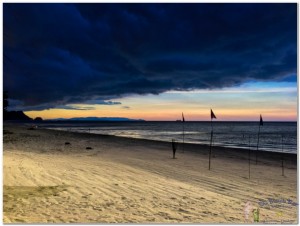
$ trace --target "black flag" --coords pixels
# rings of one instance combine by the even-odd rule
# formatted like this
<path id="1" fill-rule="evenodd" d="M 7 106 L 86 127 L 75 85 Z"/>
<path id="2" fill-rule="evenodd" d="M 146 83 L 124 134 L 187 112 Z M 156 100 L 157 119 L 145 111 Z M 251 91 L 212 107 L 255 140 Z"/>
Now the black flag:
<path id="1" fill-rule="evenodd" d="M 211 108 L 211 119 L 215 118 L 216 119 L 217 119 L 213 111 L 212 110 Z"/>

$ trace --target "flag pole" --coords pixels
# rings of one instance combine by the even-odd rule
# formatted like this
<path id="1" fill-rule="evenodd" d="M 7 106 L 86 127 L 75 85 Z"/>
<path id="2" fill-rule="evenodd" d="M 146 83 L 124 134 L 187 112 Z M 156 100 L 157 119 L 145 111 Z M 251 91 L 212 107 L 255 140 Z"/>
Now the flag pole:
<path id="1" fill-rule="evenodd" d="M 281 133 L 281 137 L 282 149 L 282 153 L 281 157 L 282 165 L 282 176 L 284 176 L 284 159 L 283 146 L 283 136 Z"/>
<path id="2" fill-rule="evenodd" d="M 209 169 L 210 171 L 211 161 L 211 154 L 212 148 L 213 134 L 213 122 L 212 124 L 213 118 L 217 119 L 217 118 L 213 112 L 211 108 L 211 137 L 210 144 L 209 159 Z"/>
<path id="3" fill-rule="evenodd" d="M 258 152 L 259 140 L 260 130 L 260 126 L 259 124 L 258 138 L 257 144 L 256 155 L 256 165 L 258 160 L 257 161 L 258 156 L 257 158 Z"/>
<path id="4" fill-rule="evenodd" d="M 249 144 L 248 157 L 249 171 L 249 181 L 250 179 L 250 172 L 251 158 L 250 145 L 250 133 L 249 135 Z"/>
<path id="5" fill-rule="evenodd" d="M 258 134 L 257 148 L 256 151 L 256 166 L 257 164 L 257 158 L 258 152 L 259 142 L 260 128 L 262 124 L 263 126 L 263 122 L 261 114 L 260 116 L 260 120 Z"/>
<path id="6" fill-rule="evenodd" d="M 183 128 L 183 147 L 182 151 L 184 154 L 184 128 L 185 120 L 182 112 L 182 116 Z"/>
<path id="7" fill-rule="evenodd" d="M 211 161 L 211 155 L 212 145 L 213 131 L 212 122 L 212 118 L 211 120 L 211 137 L 210 144 L 209 159 L 209 169 L 210 171 Z"/>

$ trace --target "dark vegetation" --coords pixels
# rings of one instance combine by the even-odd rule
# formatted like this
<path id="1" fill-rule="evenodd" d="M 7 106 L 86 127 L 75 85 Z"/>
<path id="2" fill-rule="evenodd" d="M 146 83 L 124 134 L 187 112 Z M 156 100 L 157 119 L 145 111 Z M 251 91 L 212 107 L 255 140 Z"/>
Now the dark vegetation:
<path id="1" fill-rule="evenodd" d="M 22 111 L 8 111 L 9 102 L 8 99 L 8 93 L 9 92 L 5 91 L 3 93 L 3 119 L 4 121 L 9 120 L 29 121 L 33 120 L 33 119 L 29 117 Z"/>

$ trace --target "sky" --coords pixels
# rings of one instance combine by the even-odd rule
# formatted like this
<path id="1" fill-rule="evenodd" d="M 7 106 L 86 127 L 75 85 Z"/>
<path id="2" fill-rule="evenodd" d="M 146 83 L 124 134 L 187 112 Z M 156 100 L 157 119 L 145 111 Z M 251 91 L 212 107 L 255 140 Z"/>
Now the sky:
<path id="1" fill-rule="evenodd" d="M 210 120 L 210 109 L 212 108 L 219 121 L 257 121 L 261 113 L 265 121 L 297 121 L 297 3 L 291 3 L 163 3 L 54 3 L 3 3 L 3 90 L 8 91 L 10 110 L 22 110 L 31 118 L 40 117 L 47 119 L 96 116 L 97 117 L 124 117 L 149 120 L 179 120 L 183 111 L 186 121 Z"/>

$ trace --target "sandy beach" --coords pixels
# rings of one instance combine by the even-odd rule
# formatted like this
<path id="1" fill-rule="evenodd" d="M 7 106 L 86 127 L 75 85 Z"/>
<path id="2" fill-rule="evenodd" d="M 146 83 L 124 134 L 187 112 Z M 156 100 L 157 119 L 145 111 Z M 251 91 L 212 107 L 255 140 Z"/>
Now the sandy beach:
<path id="1" fill-rule="evenodd" d="M 252 223 L 254 219 L 252 209 L 259 209 L 259 222 L 272 223 L 298 223 L 297 172 L 297 155 L 285 155 L 285 169 L 282 177 L 281 155 L 259 153 L 259 164 L 255 165 L 254 156 L 252 152 L 251 179 L 248 178 L 248 151 L 213 147 L 213 155 L 210 172 L 208 168 L 208 147 L 204 145 L 185 145 L 184 154 L 180 145 L 176 154 L 177 159 L 172 159 L 171 143 L 102 135 L 84 134 L 42 129 L 29 130 L 26 126 L 4 124 L 3 139 L 3 157 L 4 197 L 3 218 L 4 223 L 148 223 Z"/>

